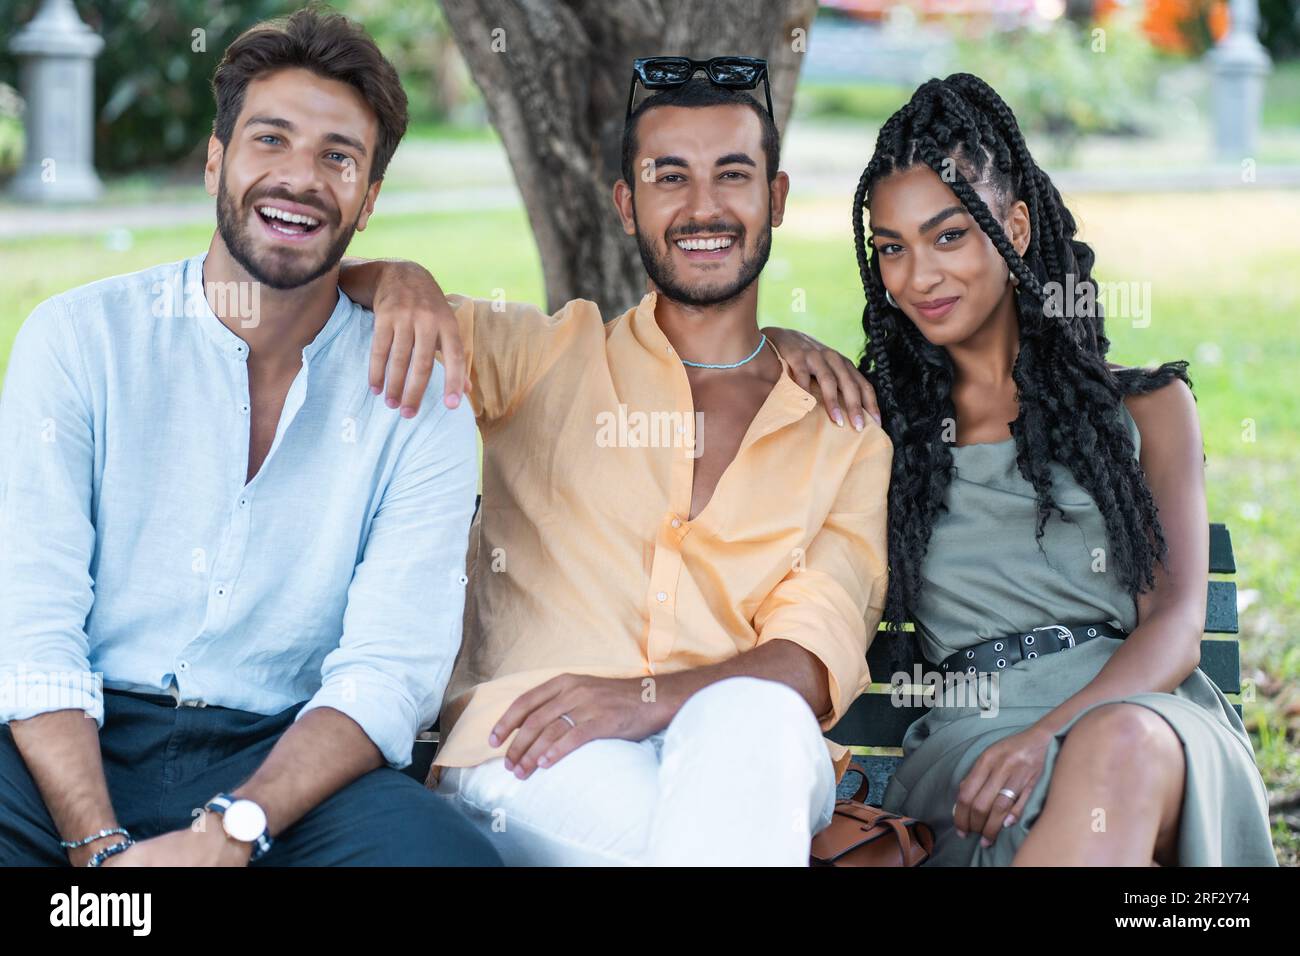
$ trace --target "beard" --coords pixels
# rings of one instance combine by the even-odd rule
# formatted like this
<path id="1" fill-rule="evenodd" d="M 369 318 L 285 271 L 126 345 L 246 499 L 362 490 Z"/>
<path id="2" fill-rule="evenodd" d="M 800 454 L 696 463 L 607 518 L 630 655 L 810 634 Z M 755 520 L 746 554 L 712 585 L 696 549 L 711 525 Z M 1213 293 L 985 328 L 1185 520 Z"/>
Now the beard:
<path id="1" fill-rule="evenodd" d="M 323 252 L 319 261 L 313 265 L 310 252 L 277 247 L 259 254 L 255 251 L 249 225 L 257 201 L 279 199 L 320 208 L 317 204 L 306 203 L 284 190 L 268 190 L 246 199 L 242 210 L 238 208 L 226 185 L 223 167 L 217 199 L 218 231 L 233 259 L 256 281 L 276 290 L 294 289 L 310 283 L 333 269 L 341 260 L 356 230 L 356 221 L 350 226 L 343 228 Z M 322 229 L 335 228 L 339 217 L 337 211 L 330 213 L 321 210 Z"/>
<path id="2" fill-rule="evenodd" d="M 725 230 L 736 235 L 735 244 L 740 247 L 741 259 L 737 276 L 730 282 L 712 284 L 704 280 L 688 285 L 678 276 L 670 248 L 665 248 L 661 256 L 638 227 L 636 237 L 640 256 L 647 275 L 664 296 L 681 304 L 694 307 L 710 307 L 725 303 L 739 296 L 757 279 L 769 258 L 771 245 L 771 227 L 769 219 L 759 235 L 757 245 L 751 258 L 745 258 L 745 240 L 748 232 L 736 224 L 726 224 Z M 724 230 L 720 228 L 706 229 L 692 223 L 674 238 Z"/>

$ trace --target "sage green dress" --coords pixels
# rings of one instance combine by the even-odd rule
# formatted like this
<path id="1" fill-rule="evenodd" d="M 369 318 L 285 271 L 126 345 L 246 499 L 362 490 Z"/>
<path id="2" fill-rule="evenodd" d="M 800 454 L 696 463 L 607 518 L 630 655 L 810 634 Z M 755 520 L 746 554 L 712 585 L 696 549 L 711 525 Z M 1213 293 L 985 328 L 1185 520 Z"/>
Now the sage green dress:
<path id="1" fill-rule="evenodd" d="M 954 447 L 955 474 L 946 496 L 947 513 L 939 513 L 922 571 L 922 593 L 913 615 L 924 656 L 933 663 L 980 641 L 1054 623 L 1108 622 L 1131 632 L 1138 622 L 1134 600 L 1102 565 L 1106 540 L 1102 518 L 1093 501 L 1063 466 L 1052 464 L 1054 496 L 1073 523 L 1064 523 L 1054 511 L 1040 543 L 1035 541 L 1036 512 L 1033 488 L 1018 472 L 1014 441 Z M 903 742 L 904 757 L 883 797 L 884 808 L 930 822 L 937 838 L 930 865 L 1008 865 L 1043 809 L 1061 745 L 1078 715 L 1055 735 L 1021 819 L 1001 832 L 990 848 L 980 847 L 980 833 L 958 837 L 951 817 L 959 786 L 979 755 L 994 742 L 1026 728 L 1090 682 L 1122 641 L 1098 637 L 1078 647 L 1015 664 L 997 673 L 997 707 L 984 716 L 970 687 L 952 686 L 947 706 L 934 707 L 910 726 Z M 1213 682 L 1198 668 L 1173 693 L 1140 693 L 1121 699 L 1154 710 L 1170 724 L 1184 745 L 1186 784 L 1178 841 L 1180 865 L 1277 865 L 1271 843 L 1266 794 L 1242 720 Z M 1127 418 L 1136 448 L 1141 440 L 1134 421 Z"/>

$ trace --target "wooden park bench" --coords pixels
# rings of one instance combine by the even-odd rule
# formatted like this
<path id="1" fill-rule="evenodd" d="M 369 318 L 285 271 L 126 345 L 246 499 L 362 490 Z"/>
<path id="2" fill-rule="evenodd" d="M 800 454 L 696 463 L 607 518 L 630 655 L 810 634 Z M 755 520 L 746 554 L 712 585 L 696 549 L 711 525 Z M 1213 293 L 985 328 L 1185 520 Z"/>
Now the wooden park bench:
<path id="1" fill-rule="evenodd" d="M 851 748 L 854 763 L 863 769 L 871 783 L 867 802 L 879 807 L 889 780 L 902 758 L 901 744 L 909 724 L 928 713 L 925 706 L 900 707 L 893 704 L 889 679 L 895 673 L 913 674 L 918 663 L 923 673 L 940 671 L 938 667 L 922 658 L 911 634 L 888 636 L 882 633 L 873 642 L 866 656 L 871 673 L 876 680 L 827 736 Z M 1235 635 L 1238 631 L 1236 588 L 1234 582 L 1210 578 L 1204 638 L 1201 645 L 1200 669 L 1213 681 L 1241 713 L 1240 653 Z M 1230 575 L 1236 571 L 1230 535 L 1224 524 L 1210 524 L 1209 574 Z M 437 728 L 420 734 L 415 743 L 412 765 L 404 771 L 423 783 L 435 754 L 438 738 Z M 840 786 L 841 796 L 850 796 L 861 782 L 856 775 L 845 774 Z"/>

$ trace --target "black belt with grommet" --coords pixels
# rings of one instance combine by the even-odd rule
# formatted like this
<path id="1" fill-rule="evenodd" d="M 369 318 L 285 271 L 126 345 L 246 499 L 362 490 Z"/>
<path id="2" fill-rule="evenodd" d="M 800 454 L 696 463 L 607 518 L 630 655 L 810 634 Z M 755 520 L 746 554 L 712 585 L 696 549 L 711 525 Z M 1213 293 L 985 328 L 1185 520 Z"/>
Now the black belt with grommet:
<path id="1" fill-rule="evenodd" d="M 1098 637 L 1105 637 L 1122 640 L 1128 636 L 1127 632 L 1105 623 L 1070 625 L 1053 624 L 1035 628 L 1030 631 L 987 640 L 948 656 L 939 665 L 942 671 L 956 674 L 967 673 L 992 672 L 1005 669 L 1022 660 L 1033 660 L 1041 656 L 1069 649 Z"/>

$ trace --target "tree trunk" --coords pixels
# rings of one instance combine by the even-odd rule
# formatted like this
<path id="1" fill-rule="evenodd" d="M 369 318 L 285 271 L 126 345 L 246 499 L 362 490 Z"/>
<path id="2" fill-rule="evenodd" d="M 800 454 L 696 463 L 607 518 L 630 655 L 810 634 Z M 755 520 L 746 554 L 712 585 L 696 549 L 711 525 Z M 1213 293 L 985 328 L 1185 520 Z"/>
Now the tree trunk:
<path id="1" fill-rule="evenodd" d="M 620 177 L 620 147 L 633 58 L 668 53 L 701 58 L 725 54 L 765 56 L 769 62 L 772 97 L 779 129 L 788 118 L 817 0 L 441 0 L 446 19 L 488 107 L 490 117 L 505 146 L 540 252 L 549 309 L 555 310 L 573 297 L 597 301 L 608 319 L 639 301 L 646 281 L 634 240 L 624 235 L 612 203 L 612 186 Z M 762 104 L 761 89 L 753 92 Z"/>

